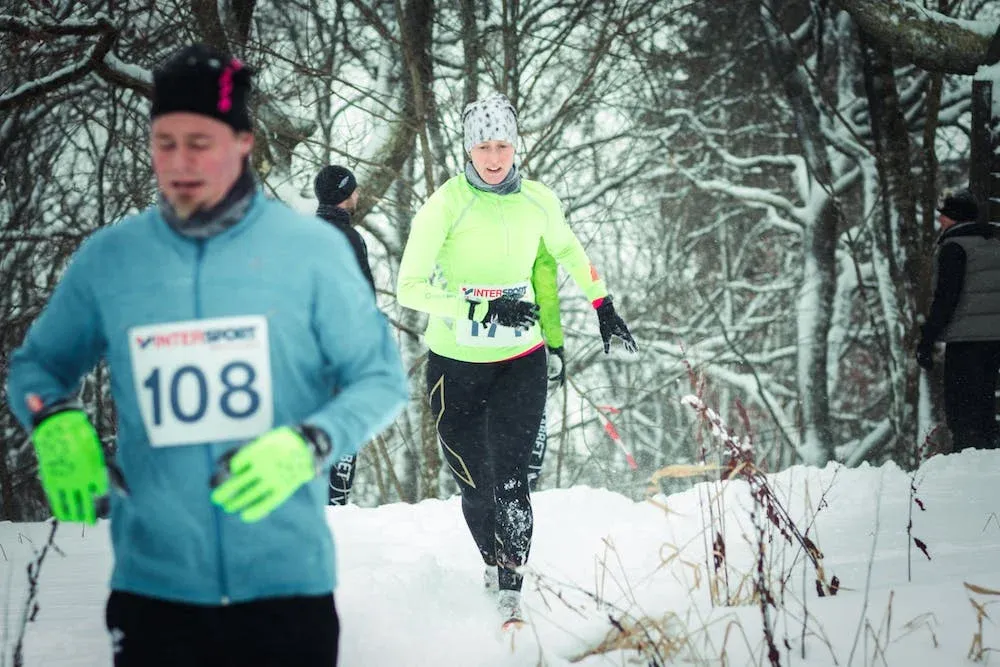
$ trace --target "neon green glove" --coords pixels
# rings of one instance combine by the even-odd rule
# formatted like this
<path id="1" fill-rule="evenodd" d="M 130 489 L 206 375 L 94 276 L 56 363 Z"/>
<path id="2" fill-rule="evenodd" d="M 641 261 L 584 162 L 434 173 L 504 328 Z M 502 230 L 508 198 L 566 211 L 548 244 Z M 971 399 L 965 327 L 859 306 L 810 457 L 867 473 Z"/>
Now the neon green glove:
<path id="1" fill-rule="evenodd" d="M 235 451 L 228 463 L 229 475 L 212 491 L 211 500 L 228 513 L 240 513 L 240 518 L 247 523 L 253 523 L 264 518 L 291 496 L 300 487 L 314 478 L 317 473 L 316 457 L 310 444 L 293 428 L 283 427 L 268 432 Z"/>
<path id="2" fill-rule="evenodd" d="M 39 463 L 39 475 L 53 514 L 58 520 L 71 522 L 96 523 L 95 498 L 107 494 L 109 485 L 107 469 L 98 435 L 84 412 L 78 409 L 58 411 L 42 419 L 32 433 L 32 439 Z"/>

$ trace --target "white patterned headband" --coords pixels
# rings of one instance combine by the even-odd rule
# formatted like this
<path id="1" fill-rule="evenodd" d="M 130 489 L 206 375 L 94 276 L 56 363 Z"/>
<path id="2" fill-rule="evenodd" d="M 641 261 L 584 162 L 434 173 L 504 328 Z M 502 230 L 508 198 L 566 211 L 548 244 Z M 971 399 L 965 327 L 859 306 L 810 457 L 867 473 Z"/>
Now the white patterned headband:
<path id="1" fill-rule="evenodd" d="M 500 94 L 496 94 L 466 105 L 462 115 L 464 134 L 464 147 L 467 153 L 475 146 L 486 141 L 505 141 L 512 144 L 516 149 L 518 141 L 517 114 L 513 106 L 506 96 Z"/>

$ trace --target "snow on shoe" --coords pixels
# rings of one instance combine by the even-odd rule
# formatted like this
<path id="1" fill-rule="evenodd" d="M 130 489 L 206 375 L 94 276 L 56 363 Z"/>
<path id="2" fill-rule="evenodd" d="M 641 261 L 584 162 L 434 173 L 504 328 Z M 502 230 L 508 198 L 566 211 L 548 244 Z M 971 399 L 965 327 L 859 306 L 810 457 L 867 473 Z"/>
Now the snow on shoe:
<path id="1" fill-rule="evenodd" d="M 515 627 L 520 627 L 524 622 L 523 614 L 521 608 L 521 594 L 519 591 L 507 590 L 501 590 L 498 595 L 498 610 L 503 620 L 502 625 L 503 629 L 509 629 Z"/>
<path id="2" fill-rule="evenodd" d="M 483 575 L 483 581 L 485 590 L 491 592 L 497 591 L 499 587 L 498 576 L 498 570 L 496 566 L 486 566 Z"/>

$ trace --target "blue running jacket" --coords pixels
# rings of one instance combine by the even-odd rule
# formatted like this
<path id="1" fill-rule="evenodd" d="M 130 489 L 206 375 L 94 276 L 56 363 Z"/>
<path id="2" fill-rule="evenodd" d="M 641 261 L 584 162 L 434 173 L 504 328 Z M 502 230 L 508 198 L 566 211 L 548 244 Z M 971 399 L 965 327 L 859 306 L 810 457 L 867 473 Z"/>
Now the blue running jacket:
<path id="1" fill-rule="evenodd" d="M 112 496 L 111 532 L 115 558 L 111 589 L 193 604 L 223 604 L 277 596 L 329 594 L 336 586 L 334 545 L 325 517 L 327 478 L 321 474 L 263 520 L 250 525 L 210 503 L 210 481 L 218 456 L 274 427 L 307 423 L 325 429 L 334 445 L 327 464 L 353 453 L 395 419 L 407 398 L 406 380 L 396 343 L 344 234 L 317 218 L 299 213 L 259 192 L 243 220 L 207 241 L 184 238 L 169 227 L 155 206 L 94 233 L 81 245 L 47 304 L 10 360 L 7 396 L 14 414 L 30 430 L 30 404 L 48 404 L 75 395 L 82 377 L 104 358 L 109 367 L 117 418 L 117 461 L 132 492 L 126 497 Z"/>

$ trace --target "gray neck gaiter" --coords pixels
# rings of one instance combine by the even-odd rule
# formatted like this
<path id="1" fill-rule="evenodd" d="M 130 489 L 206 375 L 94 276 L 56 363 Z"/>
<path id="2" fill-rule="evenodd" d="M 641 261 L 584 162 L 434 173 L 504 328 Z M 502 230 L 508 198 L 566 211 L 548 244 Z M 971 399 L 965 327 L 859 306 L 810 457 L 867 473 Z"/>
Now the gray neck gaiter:
<path id="1" fill-rule="evenodd" d="M 187 220 L 180 217 L 161 193 L 158 204 L 161 214 L 170 227 L 180 235 L 193 239 L 206 239 L 214 237 L 235 225 L 243 218 L 249 209 L 254 197 L 256 186 L 252 173 L 247 166 L 228 193 L 217 205 L 207 210 L 196 210 Z"/>
<path id="2" fill-rule="evenodd" d="M 493 185 L 487 184 L 481 177 L 476 170 L 471 161 L 468 161 L 465 168 L 465 174 L 467 179 L 471 185 L 480 190 L 500 195 L 512 194 L 520 191 L 521 183 L 521 178 L 516 164 L 511 169 L 505 177 L 499 184 Z"/>

